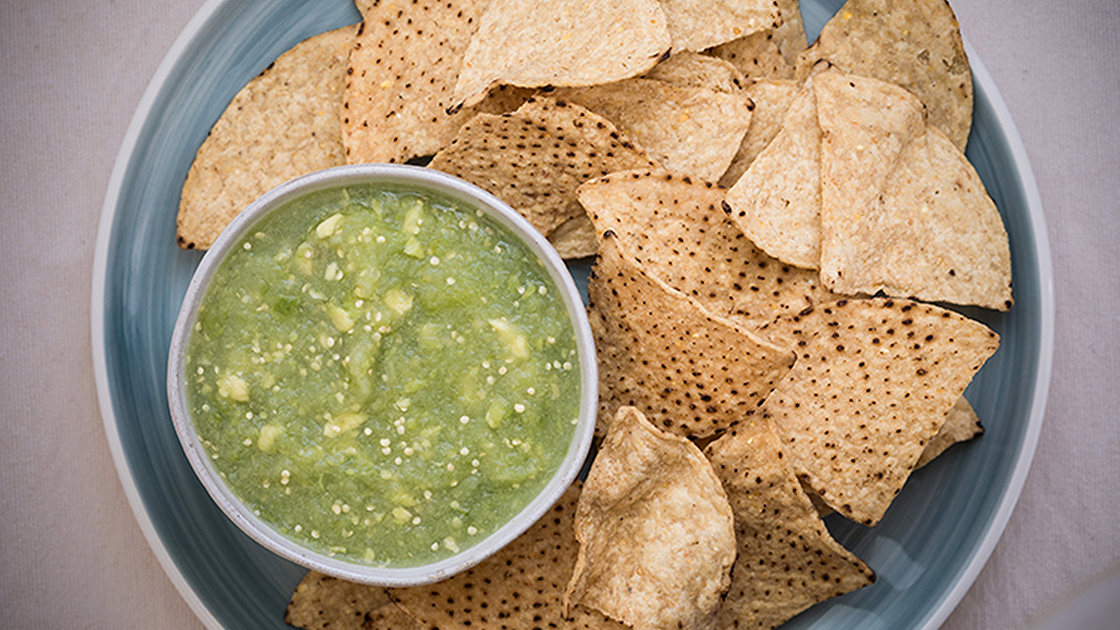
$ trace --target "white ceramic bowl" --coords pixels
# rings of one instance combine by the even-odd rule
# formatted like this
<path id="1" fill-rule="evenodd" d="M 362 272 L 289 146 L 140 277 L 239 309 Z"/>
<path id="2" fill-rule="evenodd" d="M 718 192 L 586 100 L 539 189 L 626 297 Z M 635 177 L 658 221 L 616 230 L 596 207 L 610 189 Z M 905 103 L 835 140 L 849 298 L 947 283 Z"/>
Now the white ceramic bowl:
<path id="1" fill-rule="evenodd" d="M 214 501 L 241 530 L 276 554 L 316 571 L 351 581 L 384 586 L 405 586 L 432 583 L 475 565 L 516 538 L 546 513 L 577 476 L 587 455 L 592 440 L 597 409 L 597 367 L 592 336 L 580 295 L 562 260 L 543 236 L 507 205 L 485 191 L 462 180 L 434 170 L 406 165 L 365 164 L 331 168 L 289 181 L 265 194 L 234 219 L 205 255 L 192 278 L 175 325 L 170 346 L 167 383 L 169 404 L 177 435 L 193 469 Z M 446 196 L 480 210 L 514 234 L 542 263 L 560 292 L 575 333 L 580 368 L 581 394 L 578 422 L 561 465 L 541 492 L 520 512 L 484 540 L 447 558 L 422 566 L 387 568 L 351 562 L 317 552 L 279 533 L 240 501 L 223 481 L 202 446 L 188 410 L 184 372 L 186 346 L 208 284 L 231 249 L 263 216 L 305 195 L 327 189 L 369 183 L 396 186 Z"/>

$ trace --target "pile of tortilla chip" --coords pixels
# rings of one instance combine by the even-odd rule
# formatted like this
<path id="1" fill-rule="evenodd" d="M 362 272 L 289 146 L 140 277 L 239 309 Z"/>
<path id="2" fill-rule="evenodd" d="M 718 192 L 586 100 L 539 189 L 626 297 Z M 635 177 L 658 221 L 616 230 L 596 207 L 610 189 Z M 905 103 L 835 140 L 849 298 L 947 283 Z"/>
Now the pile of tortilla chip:
<path id="1" fill-rule="evenodd" d="M 318 35 L 296 46 L 251 82 L 234 99 L 201 148 L 184 186 L 178 221 L 178 241 L 183 248 L 207 249 L 233 216 L 266 190 L 295 176 L 346 163 L 420 161 L 469 180 L 509 203 L 552 241 L 566 258 L 593 256 L 597 241 L 574 193 L 579 184 L 614 171 L 657 166 L 717 182 L 736 157 L 750 126 L 755 102 L 747 95 L 747 83 L 775 71 L 792 80 L 797 52 L 806 47 L 798 8 L 788 0 L 739 0 L 708 5 L 672 0 L 617 0 L 530 2 L 523 0 L 454 0 L 443 3 L 358 1 L 362 24 Z M 761 64 L 751 55 L 760 48 L 768 55 Z"/>
<path id="2" fill-rule="evenodd" d="M 567 258 L 593 257 L 588 312 L 597 346 L 600 377 L 599 450 L 587 477 L 521 538 L 472 569 L 435 585 L 398 589 L 354 585 L 312 572 L 293 594 L 285 621 L 303 628 L 620 628 L 680 630 L 776 627 L 814 604 L 873 583 L 874 571 L 831 537 L 822 517 L 830 512 L 870 527 L 880 522 L 914 470 L 984 430 L 963 391 L 999 345 L 997 333 L 945 306 L 949 303 L 1005 311 L 1013 306 L 1008 238 L 998 211 L 964 154 L 972 119 L 972 79 L 955 17 L 944 0 L 849 0 L 809 46 L 796 0 L 729 0 L 713 4 L 662 0 L 569 1 L 462 0 L 434 3 L 357 0 L 363 22 L 311 38 L 290 50 L 240 92 L 202 145 L 184 185 L 178 221 L 180 246 L 205 250 L 237 212 L 280 181 L 336 164 L 369 162 L 424 163 L 488 189 L 519 212 Z"/>

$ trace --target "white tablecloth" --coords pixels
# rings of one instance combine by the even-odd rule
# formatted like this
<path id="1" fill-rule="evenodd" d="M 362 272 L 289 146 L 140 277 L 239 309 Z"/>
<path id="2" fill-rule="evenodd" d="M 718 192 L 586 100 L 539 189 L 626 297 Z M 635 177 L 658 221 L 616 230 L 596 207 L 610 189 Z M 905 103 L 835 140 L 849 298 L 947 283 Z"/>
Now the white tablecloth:
<path id="1" fill-rule="evenodd" d="M 161 569 L 133 517 L 113 465 L 97 407 L 90 347 L 89 303 L 94 242 L 110 172 L 131 117 L 159 62 L 203 1 L 155 2 L 148 0 L 10 0 L 0 4 L 0 270 L 0 626 L 15 628 L 197 628 L 202 627 Z M 1120 71 L 1120 4 L 1113 0 L 953 0 L 964 34 L 993 76 L 1020 131 L 1037 177 L 1053 250 L 1057 305 L 1056 354 L 1047 415 L 1031 472 L 1000 544 L 945 628 L 1002 630 L 1048 623 L 1082 592 L 1112 611 L 1106 622 L 1120 618 L 1120 495 L 1113 477 L 1120 468 L 1120 361 L 1120 253 Z"/>

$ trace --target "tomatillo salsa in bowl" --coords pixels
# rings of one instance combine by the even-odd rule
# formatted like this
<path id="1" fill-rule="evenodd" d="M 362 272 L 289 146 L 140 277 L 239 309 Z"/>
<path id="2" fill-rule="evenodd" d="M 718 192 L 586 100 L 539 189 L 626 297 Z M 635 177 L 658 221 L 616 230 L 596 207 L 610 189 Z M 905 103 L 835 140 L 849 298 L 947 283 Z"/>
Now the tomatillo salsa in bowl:
<path id="1" fill-rule="evenodd" d="M 479 188 L 434 170 L 401 165 L 371 164 L 337 167 L 292 180 L 262 196 L 233 221 L 202 260 L 187 291 L 172 337 L 168 378 L 169 403 L 177 432 L 191 465 L 215 501 L 240 528 L 276 554 L 326 574 L 368 584 L 400 586 L 434 582 L 476 564 L 518 536 L 549 509 L 578 474 L 591 442 L 598 399 L 595 351 L 582 301 L 562 261 L 543 237 L 509 207 Z"/>

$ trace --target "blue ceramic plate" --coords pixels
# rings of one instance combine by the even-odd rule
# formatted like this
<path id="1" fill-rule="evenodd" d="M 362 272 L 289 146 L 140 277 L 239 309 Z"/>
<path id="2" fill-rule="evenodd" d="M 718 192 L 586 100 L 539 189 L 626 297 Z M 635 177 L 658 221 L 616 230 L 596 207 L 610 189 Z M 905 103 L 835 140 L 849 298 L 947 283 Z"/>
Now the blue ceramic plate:
<path id="1" fill-rule="evenodd" d="M 165 59 L 144 96 L 123 143 L 105 201 L 96 250 L 91 318 L 94 359 L 101 410 L 120 478 L 147 540 L 176 587 L 208 628 L 285 628 L 283 614 L 289 597 L 305 570 L 272 554 L 240 532 L 213 503 L 193 473 L 174 433 L 164 388 L 169 342 L 175 317 L 200 253 L 181 251 L 175 244 L 175 220 L 181 186 L 195 153 L 210 128 L 239 89 L 289 47 L 307 37 L 360 19 L 350 0 L 210 0 L 193 19 Z M 974 126 L 967 153 L 1002 213 L 1010 236 L 1016 303 L 1010 314 L 969 311 L 1002 334 L 1003 344 L 966 393 L 988 429 L 981 439 L 955 448 L 914 475 L 881 524 L 871 530 L 836 519 L 828 522 L 837 538 L 869 563 L 880 577 L 874 585 L 816 607 L 790 622 L 787 628 L 936 629 L 957 604 L 989 556 L 1003 530 L 1025 478 L 1040 429 L 1050 373 L 1053 332 L 1053 300 L 1050 257 L 1038 193 L 1017 132 L 986 70 L 972 53 L 976 97 Z M 841 0 L 803 0 L 804 19 L 812 36 L 841 5 Z"/>

